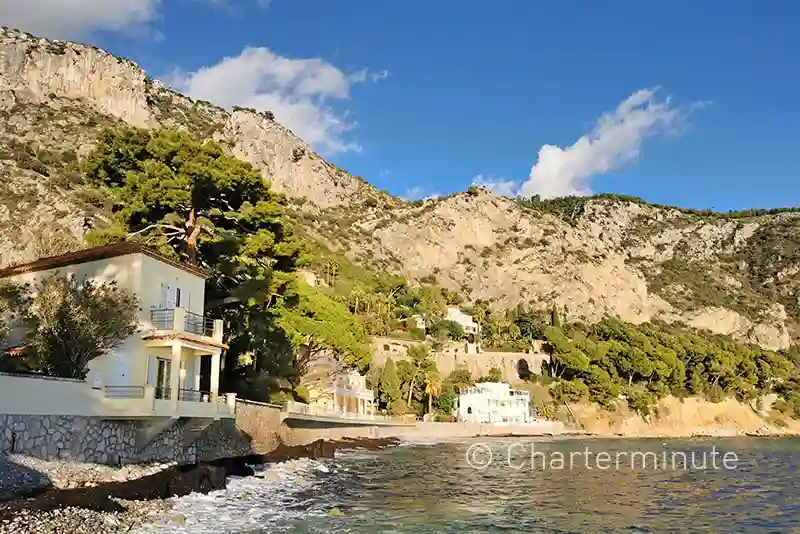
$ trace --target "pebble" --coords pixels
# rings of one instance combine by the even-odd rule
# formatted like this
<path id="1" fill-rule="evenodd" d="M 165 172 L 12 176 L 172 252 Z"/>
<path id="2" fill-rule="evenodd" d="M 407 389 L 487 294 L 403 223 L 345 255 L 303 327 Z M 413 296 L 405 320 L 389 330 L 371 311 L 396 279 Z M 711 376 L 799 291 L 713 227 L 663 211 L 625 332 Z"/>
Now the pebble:
<path id="1" fill-rule="evenodd" d="M 47 461 L 21 455 L 10 455 L 0 454 L 0 501 L 14 499 L 38 489 L 92 487 L 106 482 L 127 481 L 156 473 L 175 464 L 132 465 L 120 467 L 59 461 Z M 35 511 L 25 511 L 6 521 L 0 521 L 0 534 L 111 534 L 121 532 L 129 532 L 137 525 L 153 521 L 167 513 L 171 507 L 171 501 L 119 501 L 127 510 L 119 513 L 100 512 L 76 508 L 57 509 L 49 512 Z"/>
<path id="2" fill-rule="evenodd" d="M 7 521 L 0 522 L 0 534 L 114 534 L 131 531 L 135 527 L 144 523 L 152 523 L 159 517 L 168 513 L 172 505 L 171 500 L 159 501 L 124 501 L 117 501 L 128 509 L 124 512 L 118 513 L 99 512 L 77 508 L 58 509 L 48 512 L 24 512 Z"/>
<path id="3" fill-rule="evenodd" d="M 12 499 L 23 493 L 49 487 L 60 488 L 93 487 L 105 482 L 126 481 L 150 475 L 176 464 L 172 463 L 162 463 L 146 465 L 131 465 L 120 467 L 64 461 L 48 461 L 18 454 L 7 455 L 0 453 L 0 501 Z"/>

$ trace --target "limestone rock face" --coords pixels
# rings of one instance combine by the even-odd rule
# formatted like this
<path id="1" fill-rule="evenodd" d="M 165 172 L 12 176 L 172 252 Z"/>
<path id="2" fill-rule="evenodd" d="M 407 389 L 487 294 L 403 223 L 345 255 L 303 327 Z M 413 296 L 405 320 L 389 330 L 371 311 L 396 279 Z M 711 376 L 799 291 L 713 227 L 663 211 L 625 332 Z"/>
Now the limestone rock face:
<path id="1" fill-rule="evenodd" d="M 570 317 L 592 321 L 611 314 L 632 322 L 656 320 L 681 321 L 775 349 L 786 348 L 800 336 L 800 213 L 748 213 L 736 217 L 648 205 L 631 198 L 566 199 L 562 204 L 532 204 L 495 196 L 480 188 L 442 198 L 410 203 L 387 195 L 318 156 L 311 147 L 265 112 L 237 108 L 227 110 L 185 97 L 149 78 L 135 63 L 83 44 L 41 39 L 19 31 L 0 29 L 0 267 L 59 252 L 82 238 L 83 232 L 105 216 L 79 203 L 80 158 L 91 151 L 102 128 L 124 125 L 179 128 L 219 142 L 227 151 L 257 167 L 274 188 L 292 200 L 292 211 L 309 235 L 360 264 L 399 272 L 412 279 L 431 278 L 473 300 L 483 299 L 500 308 L 522 304 L 545 310 L 553 305 L 566 306 Z"/>

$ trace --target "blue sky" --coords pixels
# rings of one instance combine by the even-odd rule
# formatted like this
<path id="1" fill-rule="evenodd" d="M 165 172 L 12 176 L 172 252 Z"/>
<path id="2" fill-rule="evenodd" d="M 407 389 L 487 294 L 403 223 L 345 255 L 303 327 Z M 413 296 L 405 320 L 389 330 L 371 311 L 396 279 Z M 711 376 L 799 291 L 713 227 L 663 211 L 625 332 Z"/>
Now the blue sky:
<path id="1" fill-rule="evenodd" d="M 760 3 L 741 0 L 696 2 L 677 0 L 668 3 L 504 0 L 499 2 L 390 0 L 119 0 L 111 13 L 104 0 L 72 0 L 68 17 L 42 8 L 54 0 L 31 0 L 31 14 L 9 0 L 0 0 L 0 20 L 40 34 L 84 40 L 139 62 L 149 72 L 191 94 L 227 106 L 234 104 L 268 107 L 332 161 L 393 194 L 417 197 L 463 190 L 477 179 L 501 192 L 556 194 L 567 192 L 614 192 L 639 196 L 653 202 L 719 210 L 800 205 L 800 148 L 791 128 L 800 121 L 800 3 L 778 0 Z M 595 127 L 605 112 L 604 127 Z"/>

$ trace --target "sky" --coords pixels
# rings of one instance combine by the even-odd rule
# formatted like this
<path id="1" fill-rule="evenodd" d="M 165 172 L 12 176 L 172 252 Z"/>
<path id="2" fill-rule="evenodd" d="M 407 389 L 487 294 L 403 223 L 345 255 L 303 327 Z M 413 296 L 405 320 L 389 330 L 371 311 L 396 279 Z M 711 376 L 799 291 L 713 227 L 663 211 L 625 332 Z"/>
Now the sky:
<path id="1" fill-rule="evenodd" d="M 484 185 L 499 194 L 547 197 L 610 192 L 638 196 L 655 203 L 719 210 L 800 205 L 800 139 L 790 131 L 800 120 L 800 3 L 787 0 L 721 0 L 660 2 L 549 0 L 500 0 L 490 3 L 465 0 L 25 0 L 0 0 L 0 23 L 42 36 L 87 42 L 138 62 L 149 74 L 194 97 L 226 107 L 237 105 L 268 110 L 329 160 L 393 194 L 415 199 L 462 191 L 472 184 Z"/>

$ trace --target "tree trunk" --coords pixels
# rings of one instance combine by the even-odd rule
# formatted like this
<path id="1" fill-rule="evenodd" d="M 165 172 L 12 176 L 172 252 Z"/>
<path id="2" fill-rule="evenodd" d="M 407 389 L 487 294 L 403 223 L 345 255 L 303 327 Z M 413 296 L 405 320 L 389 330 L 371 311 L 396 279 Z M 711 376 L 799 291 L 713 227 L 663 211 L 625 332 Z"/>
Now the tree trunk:
<path id="1" fill-rule="evenodd" d="M 410 407 L 413 390 L 415 383 L 415 376 L 411 381 L 409 387 L 409 389 L 407 399 L 407 403 Z"/>
<path id="2" fill-rule="evenodd" d="M 431 391 L 428 396 L 428 414 L 431 415 L 432 415 L 433 409 L 433 405 L 432 401 L 433 397 L 433 393 Z"/>
<path id="3" fill-rule="evenodd" d="M 197 217 L 196 208 L 192 206 L 186 226 L 187 226 L 187 254 L 189 263 L 195 266 L 198 264 L 197 253 L 197 243 L 201 228 L 197 224 Z"/>

